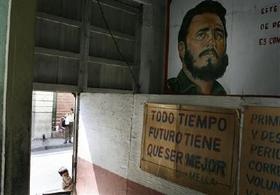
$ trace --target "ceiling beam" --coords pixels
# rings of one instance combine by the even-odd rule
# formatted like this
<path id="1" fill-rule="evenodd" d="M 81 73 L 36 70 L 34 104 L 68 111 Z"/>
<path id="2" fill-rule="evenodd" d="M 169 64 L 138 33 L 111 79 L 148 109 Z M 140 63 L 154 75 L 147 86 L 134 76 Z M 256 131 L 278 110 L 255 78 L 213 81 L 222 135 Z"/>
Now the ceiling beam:
<path id="1" fill-rule="evenodd" d="M 81 22 L 79 21 L 74 20 L 57 16 L 41 12 L 37 12 L 37 16 L 36 17 L 37 19 L 46 21 L 50 22 L 64 25 L 69 26 L 76 28 L 80 28 L 81 26 Z M 120 39 L 130 41 L 135 41 L 135 37 L 131 35 L 115 31 L 112 31 L 113 36 L 117 39 Z M 103 34 L 104 35 L 112 37 L 111 36 L 107 29 L 90 25 L 90 29 L 89 29 L 91 33 Z"/>
<path id="2" fill-rule="evenodd" d="M 94 93 L 111 93 L 126 94 L 131 94 L 134 92 L 131 90 L 124 90 L 116 89 L 100 88 L 89 88 L 88 87 L 87 92 Z"/>
<path id="3" fill-rule="evenodd" d="M 75 28 L 80 28 L 81 24 L 81 22 L 79 21 L 66 18 L 57 16 L 54 15 L 41 12 L 37 12 L 36 19 L 48 21 L 54 23 L 62 24 L 64 25 L 71 26 Z"/>
<path id="4" fill-rule="evenodd" d="M 69 93 L 79 92 L 78 87 L 74 85 L 56 84 L 47 83 L 33 82 L 33 90 L 40 91 L 44 91 L 63 92 L 71 92 Z M 110 89 L 106 88 L 92 88 L 88 87 L 86 92 L 95 93 L 113 93 L 126 94 L 130 94 L 134 92 L 131 90 Z"/>
<path id="5" fill-rule="evenodd" d="M 100 4 L 103 6 L 106 6 L 123 12 L 127 13 L 131 15 L 137 15 L 139 11 L 139 8 L 136 7 L 132 5 L 128 5 L 117 1 L 107 0 L 100 0 Z M 97 0 L 92 0 L 92 2 L 97 4 Z"/>
<path id="6" fill-rule="evenodd" d="M 134 36 L 127 34 L 114 31 L 112 31 L 112 33 L 114 37 L 114 38 L 119 39 L 130 41 L 135 41 L 135 36 Z M 91 25 L 90 28 L 90 32 L 93 33 L 101 34 L 111 37 L 111 35 L 108 31 L 107 29 L 94 26 Z"/>
<path id="7" fill-rule="evenodd" d="M 80 56 L 80 54 L 78 53 L 71 52 L 58 50 L 54 49 L 50 49 L 41 47 L 35 47 L 35 54 L 45 55 L 52 56 L 62 57 L 72 59 L 79 60 Z"/>
<path id="8" fill-rule="evenodd" d="M 105 65 L 117 67 L 128 68 L 127 64 L 126 63 L 126 62 L 118 60 L 114 60 L 106 58 L 94 57 L 90 56 L 89 58 L 89 62 L 92 63 L 100 64 Z"/>
<path id="9" fill-rule="evenodd" d="M 152 0 L 131 0 L 134 2 L 146 5 L 151 5 L 152 4 Z M 164 0 L 159 0 L 162 1 Z"/>
<path id="10" fill-rule="evenodd" d="M 35 55 L 40 55 L 53 56 L 78 60 L 80 59 L 80 54 L 78 53 L 71 52 L 58 50 L 45 48 L 41 47 L 35 47 Z M 93 63 L 103 65 L 113 66 L 116 67 L 128 68 L 127 64 L 123 61 L 110 59 L 106 58 L 97 57 L 89 56 L 88 61 L 89 63 Z M 129 64 L 133 67 L 132 63 Z"/>
<path id="11" fill-rule="evenodd" d="M 69 85 L 57 84 L 41 83 L 37 82 L 33 82 L 33 90 L 42 91 L 49 91 L 66 92 L 78 92 L 78 87 L 74 85 Z"/>

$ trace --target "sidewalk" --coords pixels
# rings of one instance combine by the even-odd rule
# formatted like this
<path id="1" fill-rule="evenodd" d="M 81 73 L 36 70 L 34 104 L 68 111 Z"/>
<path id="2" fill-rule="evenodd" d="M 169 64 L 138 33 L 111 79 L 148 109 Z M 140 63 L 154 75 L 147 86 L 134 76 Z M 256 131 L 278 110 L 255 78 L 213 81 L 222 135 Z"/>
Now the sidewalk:
<path id="1" fill-rule="evenodd" d="M 50 195 L 51 192 L 57 192 L 62 190 L 62 179 L 58 172 L 61 167 L 67 168 L 71 176 L 72 174 L 72 159 L 73 151 L 71 147 L 63 147 L 65 148 L 60 148 L 48 150 L 44 150 L 36 152 L 32 152 L 31 156 L 30 177 L 30 195 L 39 195 L 46 194 Z M 70 146 L 70 144 L 64 144 Z M 60 143 L 62 142 L 57 142 Z"/>
<path id="2" fill-rule="evenodd" d="M 64 138 L 48 138 L 43 141 L 43 139 L 36 139 L 31 141 L 31 152 L 41 151 L 51 149 L 58 148 L 73 147 L 73 143 L 70 143 L 64 144 Z"/>

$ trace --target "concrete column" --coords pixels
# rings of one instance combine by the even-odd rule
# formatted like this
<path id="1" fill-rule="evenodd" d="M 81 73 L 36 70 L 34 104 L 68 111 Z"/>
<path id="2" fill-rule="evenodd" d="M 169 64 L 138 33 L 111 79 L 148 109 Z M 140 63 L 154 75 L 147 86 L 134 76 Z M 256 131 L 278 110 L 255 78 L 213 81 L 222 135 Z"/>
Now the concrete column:
<path id="1" fill-rule="evenodd" d="M 144 2 L 143 7 L 143 17 L 141 37 L 141 60 L 139 78 L 139 82 L 141 86 L 141 93 L 161 93 L 163 89 L 164 83 L 164 72 L 165 38 L 166 40 L 165 31 L 166 11 L 167 1 L 159 0 L 149 2 Z"/>
<path id="2" fill-rule="evenodd" d="M 24 1 L 20 0 L 11 1 L 7 0 L 3 0 L 0 4 L 1 8 L 1 20 L 6 25 L 9 20 L 10 26 L 8 27 L 1 22 L 1 44 L 0 46 L 1 50 L 0 79 L 1 84 L 0 89 L 4 107 L 1 107 L 0 112 L 4 116 L 2 121 L 3 125 L 1 129 L 1 146 L 3 143 L 1 154 L 2 170 L 1 174 L 2 184 L 1 195 L 13 195 L 18 194 L 25 195 L 29 195 L 30 155 L 31 118 L 32 96 L 32 88 L 34 44 L 34 34 L 36 2 L 35 0 Z M 7 64 L 3 63 L 3 57 L 8 55 L 8 60 Z M 5 43 L 9 40 L 8 48 L 5 50 Z M 3 76 L 7 66 L 7 74 L 4 78 Z M 10 29 L 8 33 L 2 29 Z M 11 12 L 9 13 L 9 3 Z"/>

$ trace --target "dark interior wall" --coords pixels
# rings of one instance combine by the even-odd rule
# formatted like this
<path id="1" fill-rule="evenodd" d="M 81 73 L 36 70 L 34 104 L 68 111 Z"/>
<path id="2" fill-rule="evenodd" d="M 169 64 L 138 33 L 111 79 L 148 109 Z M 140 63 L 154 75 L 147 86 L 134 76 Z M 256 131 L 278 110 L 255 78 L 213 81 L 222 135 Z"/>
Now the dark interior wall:
<path id="1" fill-rule="evenodd" d="M 137 80 L 139 69 L 139 46 L 140 34 L 138 32 L 141 26 L 142 5 L 131 0 L 120 0 L 116 1 L 108 0 L 37 0 L 36 26 L 35 41 L 35 53 L 34 82 L 44 85 L 49 84 L 61 85 L 77 87 L 85 91 L 89 88 L 102 88 L 113 89 L 132 90 L 133 86 L 133 81 L 129 69 L 132 69 Z M 115 44 L 116 42 L 119 48 L 117 49 Z M 111 32 L 115 40 L 112 39 Z"/>
<path id="2" fill-rule="evenodd" d="M 29 195 L 30 155 L 31 120 L 32 94 L 32 72 L 33 60 L 35 12 L 36 0 L 30 0 L 28 1 L 12 1 L 11 5 L 10 22 L 8 58 L 7 90 L 6 101 L 6 110 L 4 110 L 6 117 L 5 130 L 6 134 L 5 139 L 5 160 L 5 171 L 4 176 L 2 173 L 0 178 L 4 178 L 4 195 Z"/>
<path id="3" fill-rule="evenodd" d="M 67 18 L 75 20 L 81 20 L 81 1 L 73 0 L 39 0 L 37 4 L 37 11 L 39 12 L 43 12 L 51 14 L 65 18 Z"/>
<path id="4" fill-rule="evenodd" d="M 70 86 L 79 88 L 83 92 L 90 91 L 90 88 L 98 89 L 125 90 L 143 93 L 162 93 L 164 84 L 164 61 L 166 53 L 166 19 L 168 0 L 76 0 L 37 0 L 35 51 L 34 82 L 38 86 L 63 85 L 70 88 Z M 109 27 L 114 37 L 114 41 L 107 27 Z M 140 85 L 140 89 L 136 91 L 136 84 Z"/>

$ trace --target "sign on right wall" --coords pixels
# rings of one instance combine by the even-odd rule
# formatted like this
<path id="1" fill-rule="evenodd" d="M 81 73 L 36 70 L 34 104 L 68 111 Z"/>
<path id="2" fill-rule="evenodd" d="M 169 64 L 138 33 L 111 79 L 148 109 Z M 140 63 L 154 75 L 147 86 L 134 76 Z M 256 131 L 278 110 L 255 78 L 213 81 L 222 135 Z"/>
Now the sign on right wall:
<path id="1" fill-rule="evenodd" d="M 253 195 L 274 195 L 280 193 L 280 108 L 262 107 L 247 107 L 244 111 L 244 125 L 243 129 L 241 153 L 240 168 L 240 194 Z"/>

